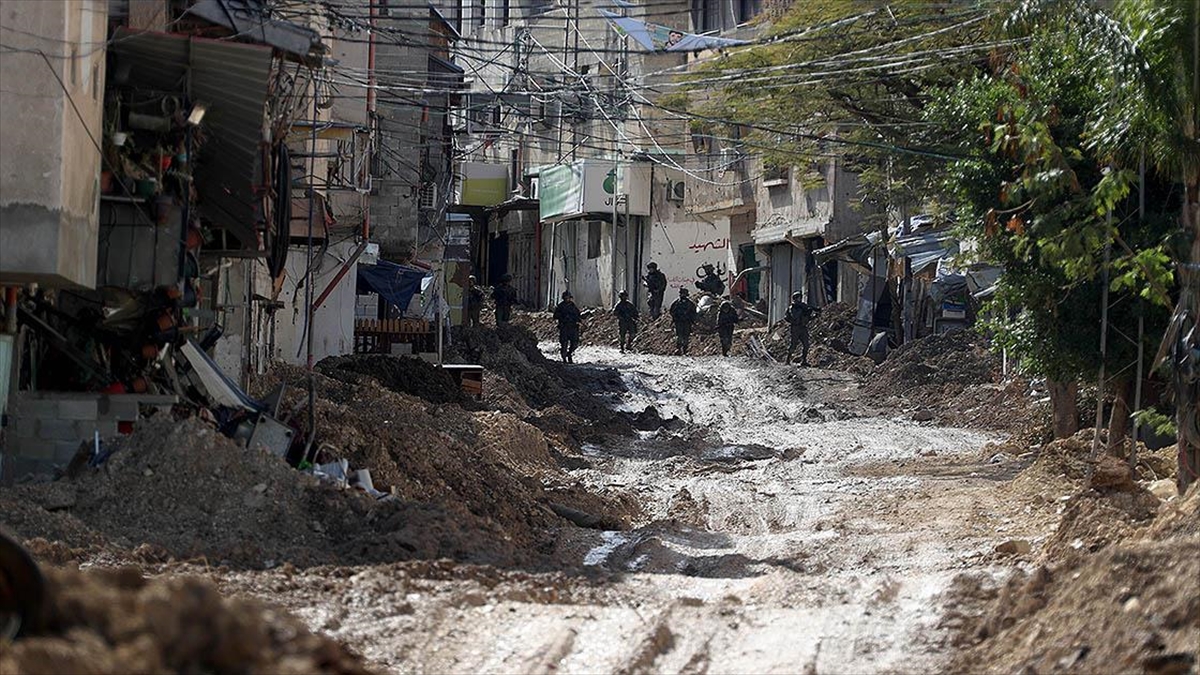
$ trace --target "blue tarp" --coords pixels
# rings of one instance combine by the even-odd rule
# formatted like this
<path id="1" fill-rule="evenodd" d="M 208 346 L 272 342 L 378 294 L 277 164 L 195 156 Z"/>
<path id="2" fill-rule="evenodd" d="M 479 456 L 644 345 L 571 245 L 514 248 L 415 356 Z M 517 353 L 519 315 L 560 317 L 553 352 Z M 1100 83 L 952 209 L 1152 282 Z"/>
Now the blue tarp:
<path id="1" fill-rule="evenodd" d="M 406 310 L 413 297 L 422 287 L 422 281 L 430 272 L 420 268 L 385 261 L 381 261 L 375 265 L 358 264 L 357 269 L 357 282 L 360 294 L 375 292 L 402 311 Z"/>

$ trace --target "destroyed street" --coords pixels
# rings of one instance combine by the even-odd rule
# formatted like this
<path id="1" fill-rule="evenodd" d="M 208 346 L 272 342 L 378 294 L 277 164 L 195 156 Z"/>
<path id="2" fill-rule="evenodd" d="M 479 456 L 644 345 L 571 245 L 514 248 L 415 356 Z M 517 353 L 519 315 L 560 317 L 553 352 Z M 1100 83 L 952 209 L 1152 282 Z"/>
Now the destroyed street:
<path id="1" fill-rule="evenodd" d="M 0 0 L 0 675 L 119 674 L 779 674 L 1200 675 L 1200 0 L 1014 0 L 911 2 L 833 0 Z"/>
<path id="2" fill-rule="evenodd" d="M 881 408 L 858 376 L 741 358 L 622 355 L 609 346 L 583 346 L 573 367 L 546 360 L 523 329 L 476 329 L 490 376 L 481 402 L 447 395 L 434 368 L 415 368 L 394 379 L 378 368 L 373 377 L 353 373 L 372 356 L 321 365 L 319 416 L 353 466 L 370 465 L 376 488 L 397 496 L 374 501 L 356 491 L 322 485 L 268 455 L 251 455 L 195 424 L 158 424 L 152 419 L 97 469 L 0 491 L 5 523 L 46 564 L 82 566 L 82 579 L 48 568 L 55 630 L 87 626 L 96 638 L 66 633 L 17 641 L 7 656 L 21 672 L 70 672 L 100 658 L 139 671 L 246 658 L 268 673 L 292 657 L 301 670 L 402 672 L 909 672 L 969 668 L 1003 648 L 1005 669 L 1052 664 L 1078 651 L 1080 635 L 1096 635 L 1107 615 L 1072 615 L 1038 630 L 1052 632 L 1054 649 L 995 645 L 988 628 L 1035 594 L 1044 612 L 1078 601 L 1065 588 L 1083 569 L 1132 566 L 1122 588 L 1105 589 L 1108 614 L 1122 616 L 1163 642 L 1163 650 L 1186 650 L 1198 635 L 1195 622 L 1164 626 L 1153 617 L 1191 609 L 1181 584 L 1197 572 L 1194 555 L 1148 576 L 1141 568 L 1174 538 L 1196 552 L 1197 497 L 1165 504 L 1145 488 L 1172 464 L 1150 453 L 1142 481 L 1086 489 L 1082 469 L 1088 438 L 1038 447 L 996 427 L 959 428 L 930 419 L 929 408 L 899 396 Z M 258 602 L 286 609 L 311 631 L 363 659 L 288 654 L 295 647 L 245 643 L 241 628 L 207 637 L 212 655 L 179 651 L 186 634 L 148 621 L 155 598 L 178 597 L 160 610 L 216 624 L 283 620 L 265 613 L 260 619 L 231 602 Z M 927 380 L 962 398 L 1007 390 L 1007 396 L 980 406 L 1001 406 L 1023 424 L 1037 425 L 1038 392 L 994 383 L 945 384 L 992 359 L 979 345 L 959 340 Z M 117 630 L 106 606 L 103 569 L 142 572 Z M 1116 655 L 1146 649 L 1089 636 L 1088 648 Z M 203 608 L 186 609 L 183 584 L 209 583 Z M 1160 527 L 1164 541 L 1140 541 L 1149 528 Z M 1027 591 L 1023 579 L 1031 571 L 1042 586 Z"/>

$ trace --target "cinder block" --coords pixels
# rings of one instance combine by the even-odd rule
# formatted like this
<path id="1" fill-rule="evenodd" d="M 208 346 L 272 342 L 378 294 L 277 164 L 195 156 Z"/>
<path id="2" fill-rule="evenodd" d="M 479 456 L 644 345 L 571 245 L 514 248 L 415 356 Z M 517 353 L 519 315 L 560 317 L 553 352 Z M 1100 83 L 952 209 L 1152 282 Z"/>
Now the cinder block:
<path id="1" fill-rule="evenodd" d="M 118 422 L 115 420 L 101 420 L 96 422 L 88 421 L 82 421 L 76 422 L 79 439 L 85 441 L 93 441 L 96 432 L 99 432 L 101 439 L 106 439 L 114 436 L 117 432 Z"/>
<path id="2" fill-rule="evenodd" d="M 37 436 L 37 418 L 22 416 L 20 417 L 14 417 L 12 426 L 9 428 L 11 433 L 16 437 L 25 438 L 33 438 Z"/>
<path id="3" fill-rule="evenodd" d="M 38 421 L 38 430 L 37 437 L 44 440 L 51 441 L 64 441 L 79 440 L 85 432 L 81 432 L 75 421 L 64 419 L 43 419 Z"/>
<path id="4" fill-rule="evenodd" d="M 105 420 L 122 421 L 136 421 L 139 415 L 139 406 L 137 400 L 122 399 L 118 400 L 110 397 L 106 397 L 101 400 L 99 411 L 99 419 Z"/>
<path id="5" fill-rule="evenodd" d="M 29 395 L 23 395 L 18 397 L 14 408 L 13 415 L 32 419 L 41 418 L 53 419 L 59 417 L 60 412 L 59 401 L 34 398 Z"/>
<path id="6" fill-rule="evenodd" d="M 53 461 L 58 464 L 65 465 L 71 461 L 77 453 L 82 442 L 76 441 L 60 441 L 55 444 L 54 448 Z"/>
<path id="7" fill-rule="evenodd" d="M 58 402 L 59 408 L 58 417 L 62 419 L 75 420 L 95 420 L 98 416 L 98 403 L 96 398 L 84 399 L 62 400 Z"/>
<path id="8" fill-rule="evenodd" d="M 48 462 L 53 460 L 55 449 L 55 441 L 48 441 L 38 438 L 23 438 L 14 440 L 15 442 L 11 444 L 10 449 L 15 458 Z"/>

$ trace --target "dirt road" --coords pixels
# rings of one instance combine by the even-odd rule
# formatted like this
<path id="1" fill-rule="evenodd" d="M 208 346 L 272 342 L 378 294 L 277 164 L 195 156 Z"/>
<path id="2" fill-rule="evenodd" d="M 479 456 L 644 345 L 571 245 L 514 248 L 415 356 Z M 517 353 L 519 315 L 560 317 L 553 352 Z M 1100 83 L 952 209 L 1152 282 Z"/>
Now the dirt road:
<path id="1" fill-rule="evenodd" d="M 998 571 L 995 543 L 1024 534 L 991 495 L 997 469 L 982 462 L 981 449 L 991 438 L 977 432 L 917 424 L 903 410 L 874 411 L 853 377 L 834 372 L 788 368 L 740 359 L 622 356 L 607 348 L 584 348 L 576 355 L 579 369 L 602 364 L 619 368 L 627 391 L 611 395 L 611 405 L 638 411 L 649 403 L 690 423 L 679 431 L 643 432 L 638 439 L 584 448 L 588 459 L 574 473 L 591 484 L 622 488 L 638 496 L 646 517 L 631 531 L 572 530 L 559 539 L 557 554 L 578 563 L 557 573 L 464 566 L 446 562 L 215 574 L 227 590 L 262 596 L 287 606 L 315 628 L 342 639 L 377 665 L 399 672 L 903 672 L 936 670 L 947 654 L 941 597 L 955 575 L 964 571 Z"/>

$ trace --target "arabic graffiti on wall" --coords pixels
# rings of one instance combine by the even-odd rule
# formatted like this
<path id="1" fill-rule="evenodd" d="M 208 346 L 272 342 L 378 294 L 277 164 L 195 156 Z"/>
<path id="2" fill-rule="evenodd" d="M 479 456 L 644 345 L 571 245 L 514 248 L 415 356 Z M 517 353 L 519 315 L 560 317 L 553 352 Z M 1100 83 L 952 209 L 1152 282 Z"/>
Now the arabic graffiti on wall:
<path id="1" fill-rule="evenodd" d="M 645 262 L 655 261 L 666 276 L 673 296 L 679 287 L 695 291 L 696 271 L 701 265 L 708 264 L 725 269 L 737 264 L 733 258 L 736 248 L 730 240 L 728 221 L 715 223 L 699 222 L 671 223 L 656 223 L 652 232 L 650 256 Z"/>

